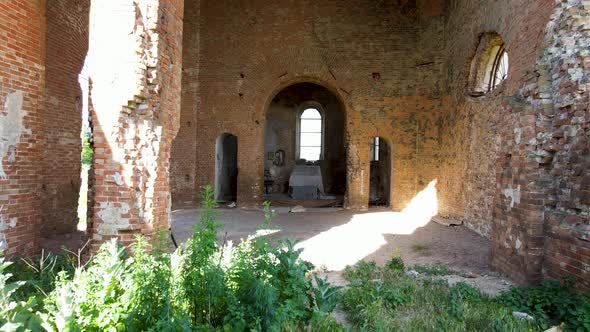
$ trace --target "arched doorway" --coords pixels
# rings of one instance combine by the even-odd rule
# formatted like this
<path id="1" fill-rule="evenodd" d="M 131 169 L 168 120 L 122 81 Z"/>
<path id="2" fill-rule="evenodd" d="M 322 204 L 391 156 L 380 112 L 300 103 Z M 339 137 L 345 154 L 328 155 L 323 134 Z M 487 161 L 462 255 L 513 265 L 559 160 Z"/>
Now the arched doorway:
<path id="1" fill-rule="evenodd" d="M 266 115 L 264 164 L 265 168 L 265 185 L 266 199 L 271 201 L 273 205 L 300 205 L 313 207 L 324 206 L 338 206 L 342 204 L 346 189 L 345 109 L 338 96 L 328 89 L 316 83 L 303 82 L 290 85 L 278 92 L 269 104 Z"/>
<path id="2" fill-rule="evenodd" d="M 391 202 L 391 188 L 392 158 L 391 150 L 386 140 L 380 137 L 374 137 L 371 142 L 370 157 L 370 180 L 369 203 L 370 206 L 390 206 Z"/>
<path id="3" fill-rule="evenodd" d="M 235 202 L 237 198 L 238 156 L 238 140 L 236 136 L 228 133 L 224 133 L 218 137 L 216 141 L 215 166 L 215 199 L 219 202 Z"/>

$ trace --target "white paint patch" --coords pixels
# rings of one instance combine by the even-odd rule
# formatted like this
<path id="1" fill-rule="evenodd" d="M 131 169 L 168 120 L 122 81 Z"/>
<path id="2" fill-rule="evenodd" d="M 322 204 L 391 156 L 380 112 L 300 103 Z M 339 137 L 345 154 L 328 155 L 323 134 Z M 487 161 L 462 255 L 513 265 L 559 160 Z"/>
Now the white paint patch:
<path id="1" fill-rule="evenodd" d="M 514 130 L 515 136 L 515 142 L 517 145 L 521 143 L 521 137 L 523 130 L 522 128 L 517 128 Z"/>
<path id="2" fill-rule="evenodd" d="M 15 161 L 16 155 L 15 148 L 19 141 L 24 128 L 23 121 L 24 113 L 22 109 L 23 103 L 23 95 L 22 91 L 16 91 L 7 95 L 4 104 L 4 109 L 7 113 L 4 117 L 0 117 L 0 179 L 6 179 L 7 176 L 4 170 L 3 163 L 4 158 L 8 156 L 10 161 Z"/>
<path id="3" fill-rule="evenodd" d="M 515 204 L 519 204 L 520 202 L 520 198 L 521 194 L 520 193 L 521 187 L 519 184 L 518 187 L 515 189 L 510 188 L 506 189 L 503 190 L 503 195 L 507 198 L 511 198 L 510 207 L 513 208 Z"/>
<path id="4" fill-rule="evenodd" d="M 115 204 L 110 202 L 103 202 L 99 204 L 101 209 L 97 214 L 102 221 L 97 228 L 97 233 L 101 235 L 116 235 L 119 229 L 124 229 L 128 228 L 129 224 L 129 220 L 126 218 L 122 218 L 121 216 L 128 213 L 130 209 L 129 203 L 116 203 L 121 206 L 115 206 Z"/>
<path id="5" fill-rule="evenodd" d="M 522 246 L 522 241 L 521 243 L 520 239 L 517 238 L 515 243 L 515 247 L 518 251 Z"/>
<path id="6" fill-rule="evenodd" d="M 125 183 L 121 174 L 117 172 L 111 176 L 112 178 L 112 182 L 116 183 L 119 186 L 121 186 L 125 184 Z"/>
<path id="7" fill-rule="evenodd" d="M 17 222 L 17 218 L 13 217 L 8 220 L 4 214 L 0 214 L 0 251 L 3 251 L 7 249 L 7 240 L 4 231 L 9 230 L 7 229 L 12 228 L 16 227 Z"/>

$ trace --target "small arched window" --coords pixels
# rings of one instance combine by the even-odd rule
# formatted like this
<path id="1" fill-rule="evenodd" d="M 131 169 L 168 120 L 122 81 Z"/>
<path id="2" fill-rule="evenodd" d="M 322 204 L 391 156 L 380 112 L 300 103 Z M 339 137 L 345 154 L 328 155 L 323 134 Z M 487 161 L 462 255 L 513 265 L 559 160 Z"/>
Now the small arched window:
<path id="1" fill-rule="evenodd" d="M 509 61 L 504 42 L 500 36 L 496 34 L 490 33 L 488 34 L 483 34 L 480 38 L 479 44 L 472 62 L 470 76 L 471 95 L 476 96 L 481 96 L 495 89 L 504 81 L 508 78 L 509 66 Z"/>
<path id="2" fill-rule="evenodd" d="M 488 87 L 489 91 L 495 88 L 508 77 L 508 55 L 504 48 L 503 43 L 498 49 L 495 56 L 490 74 L 490 81 Z"/>
<path id="3" fill-rule="evenodd" d="M 308 161 L 316 161 L 322 159 L 323 151 L 323 120 L 322 115 L 319 109 L 314 107 L 307 107 L 299 114 L 298 125 L 299 132 L 298 135 L 298 158 L 307 160 Z"/>

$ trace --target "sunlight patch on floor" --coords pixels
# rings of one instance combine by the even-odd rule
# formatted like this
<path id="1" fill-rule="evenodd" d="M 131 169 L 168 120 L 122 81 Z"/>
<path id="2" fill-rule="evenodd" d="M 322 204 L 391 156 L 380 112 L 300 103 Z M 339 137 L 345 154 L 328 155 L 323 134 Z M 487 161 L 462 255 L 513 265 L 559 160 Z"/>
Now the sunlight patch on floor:
<path id="1" fill-rule="evenodd" d="M 438 212 L 438 204 L 435 179 L 428 186 L 414 197 L 405 209 L 400 212 L 380 212 L 355 214 L 348 223 L 334 227 L 298 244 L 297 248 L 304 249 L 301 257 L 317 266 L 322 266 L 332 271 L 341 271 L 348 265 L 353 265 L 360 260 L 373 253 L 387 243 L 384 235 L 392 234 L 405 235 L 411 234 L 418 228 L 427 225 Z"/>

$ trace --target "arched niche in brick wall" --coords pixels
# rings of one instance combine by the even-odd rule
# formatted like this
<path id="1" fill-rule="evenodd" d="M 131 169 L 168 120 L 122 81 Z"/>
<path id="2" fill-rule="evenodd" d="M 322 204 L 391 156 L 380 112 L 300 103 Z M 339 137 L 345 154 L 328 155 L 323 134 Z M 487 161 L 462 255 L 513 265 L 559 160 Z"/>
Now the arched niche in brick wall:
<path id="1" fill-rule="evenodd" d="M 291 175 L 296 166 L 318 166 L 321 173 L 321 179 L 316 184 L 319 188 L 320 195 L 342 200 L 346 192 L 346 149 L 345 144 L 346 136 L 346 115 L 345 108 L 339 96 L 330 89 L 314 81 L 303 81 L 281 86 L 272 96 L 267 104 L 265 112 L 264 151 L 265 191 L 267 196 L 280 195 L 287 196 L 292 190 Z M 300 128 L 302 124 L 300 116 L 307 108 L 314 108 L 321 116 L 318 121 L 317 135 L 307 133 L 314 132 L 313 128 Z M 305 160 L 301 158 L 302 146 L 308 146 L 319 147 L 319 157 L 312 160 Z M 317 142 L 311 142 L 316 135 Z M 310 120 L 310 125 L 315 124 Z"/>

